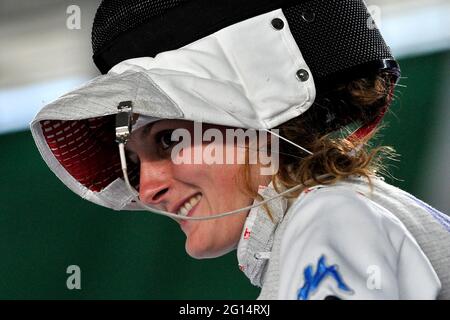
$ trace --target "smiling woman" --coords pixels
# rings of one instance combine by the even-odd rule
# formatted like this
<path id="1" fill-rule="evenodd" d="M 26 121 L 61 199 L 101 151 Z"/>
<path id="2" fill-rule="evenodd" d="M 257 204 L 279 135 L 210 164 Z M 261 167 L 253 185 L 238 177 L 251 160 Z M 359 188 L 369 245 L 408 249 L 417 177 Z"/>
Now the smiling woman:
<path id="1" fill-rule="evenodd" d="M 178 120 L 162 120 L 151 124 L 151 128 L 143 127 L 134 132 L 127 144 L 127 148 L 139 159 L 140 172 L 139 199 L 146 204 L 153 206 L 157 209 L 184 216 L 197 216 L 210 215 L 220 212 L 227 212 L 251 205 L 254 199 L 246 195 L 238 178 L 242 165 L 238 163 L 228 163 L 210 164 L 201 159 L 184 163 L 176 160 L 186 155 L 203 154 L 202 149 L 210 143 L 201 139 L 205 133 L 195 131 L 193 122 Z M 186 236 L 186 251 L 195 258 L 210 258 L 223 255 L 236 248 L 247 213 L 244 211 L 239 214 L 219 219 L 204 221 L 179 221 L 180 225 Z M 189 143 L 179 143 L 184 147 L 174 155 L 173 149 L 176 145 L 172 140 L 172 135 L 175 129 L 184 131 L 197 138 L 189 139 Z M 235 143 L 220 144 L 224 154 L 230 153 L 231 148 L 233 154 L 239 153 L 239 149 Z M 252 189 L 256 189 L 260 185 L 267 185 L 271 176 L 259 176 L 253 184 Z"/>
<path id="2" fill-rule="evenodd" d="M 405 192 L 388 184 L 379 175 L 383 158 L 394 154 L 390 147 L 367 148 L 392 100 L 401 70 L 377 28 L 368 27 L 369 14 L 363 0 L 314 0 L 214 1 L 197 0 L 187 1 L 114 0 L 101 2 L 93 26 L 94 61 L 103 75 L 48 105 L 37 115 L 31 126 L 38 148 L 49 166 L 66 185 L 85 199 L 114 210 L 147 210 L 176 219 L 186 236 L 186 252 L 197 259 L 218 257 L 236 249 L 240 268 L 253 284 L 262 287 L 260 299 L 433 299 L 450 297 L 450 222 L 446 216 Z M 375 282 L 377 286 L 368 286 L 367 273 L 377 269 Z M 221 139 L 230 131 L 242 133 L 241 139 Z M 224 156 L 227 161 L 214 161 Z"/>

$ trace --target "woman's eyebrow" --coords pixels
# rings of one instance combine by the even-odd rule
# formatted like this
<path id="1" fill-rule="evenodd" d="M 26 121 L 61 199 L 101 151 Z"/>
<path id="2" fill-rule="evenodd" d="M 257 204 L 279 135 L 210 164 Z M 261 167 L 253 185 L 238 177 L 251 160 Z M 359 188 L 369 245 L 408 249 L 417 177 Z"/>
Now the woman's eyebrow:
<path id="1" fill-rule="evenodd" d="M 145 127 L 143 127 L 139 134 L 139 139 L 141 139 L 150 134 L 151 134 L 152 129 L 155 122 L 153 122 L 143 126 Z"/>

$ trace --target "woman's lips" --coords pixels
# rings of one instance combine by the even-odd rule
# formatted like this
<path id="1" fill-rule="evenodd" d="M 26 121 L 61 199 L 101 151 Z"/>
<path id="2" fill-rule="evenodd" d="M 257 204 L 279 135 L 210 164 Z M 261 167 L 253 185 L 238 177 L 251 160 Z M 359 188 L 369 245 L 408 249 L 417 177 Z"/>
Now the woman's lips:
<path id="1" fill-rule="evenodd" d="M 196 205 L 200 200 L 202 196 L 203 195 L 199 192 L 182 200 L 183 201 L 178 202 L 178 204 L 168 211 L 176 214 L 180 214 L 180 209 L 181 209 L 186 206 L 187 203 L 192 202 L 192 200 L 192 199 L 197 198 L 198 198 L 198 202 L 197 200 Z M 192 203 L 191 204 L 191 210 L 192 208 Z"/>
<path id="2" fill-rule="evenodd" d="M 194 212 L 200 203 L 202 199 L 200 199 L 195 206 L 194 206 L 189 210 L 187 215 L 185 216 L 189 217 L 193 216 Z M 180 223 L 181 227 L 187 226 L 185 225 L 190 221 L 188 220 L 181 220 L 180 218 Z"/>

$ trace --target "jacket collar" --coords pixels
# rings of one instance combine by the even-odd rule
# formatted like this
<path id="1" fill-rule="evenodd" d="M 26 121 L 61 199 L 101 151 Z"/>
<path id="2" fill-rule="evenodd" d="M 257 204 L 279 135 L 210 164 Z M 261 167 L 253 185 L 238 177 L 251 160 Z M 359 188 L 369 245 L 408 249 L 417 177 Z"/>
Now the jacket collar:
<path id="1" fill-rule="evenodd" d="M 244 272 L 252 284 L 257 286 L 262 287 L 263 279 L 272 248 L 274 236 L 277 227 L 282 220 L 285 213 L 288 207 L 288 200 L 283 197 L 279 197 L 267 203 L 272 215 L 273 221 L 270 217 L 262 205 L 251 209 L 245 223 L 237 249 L 238 262 L 240 270 Z M 258 193 L 265 199 L 273 197 L 278 194 L 271 183 L 269 186 L 260 186 Z M 254 205 L 259 201 L 255 200 Z"/>

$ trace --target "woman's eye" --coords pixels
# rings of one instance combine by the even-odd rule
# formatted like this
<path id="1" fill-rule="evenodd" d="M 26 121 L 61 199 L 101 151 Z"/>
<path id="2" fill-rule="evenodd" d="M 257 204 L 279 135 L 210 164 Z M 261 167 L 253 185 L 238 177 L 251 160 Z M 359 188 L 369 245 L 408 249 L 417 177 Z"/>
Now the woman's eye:
<path id="1" fill-rule="evenodd" d="M 160 145 L 163 150 L 166 150 L 172 147 L 176 142 L 177 141 L 172 141 L 172 134 L 174 130 L 175 129 L 169 129 L 167 130 L 163 130 L 157 133 L 155 138 L 157 143 Z"/>

